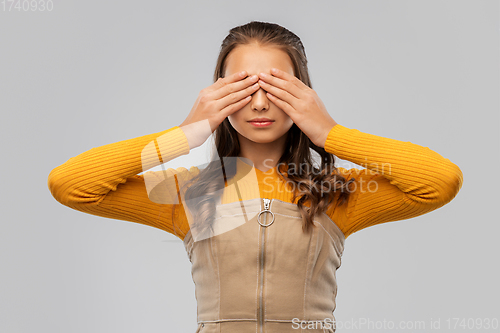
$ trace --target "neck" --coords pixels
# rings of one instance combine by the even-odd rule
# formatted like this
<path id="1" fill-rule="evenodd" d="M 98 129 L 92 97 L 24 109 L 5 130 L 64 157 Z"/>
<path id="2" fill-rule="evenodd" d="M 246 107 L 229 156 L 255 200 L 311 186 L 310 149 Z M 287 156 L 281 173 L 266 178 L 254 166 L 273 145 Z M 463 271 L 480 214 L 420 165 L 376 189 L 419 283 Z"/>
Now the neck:
<path id="1" fill-rule="evenodd" d="M 267 143 L 260 143 L 252 141 L 242 136 L 238 133 L 240 148 L 240 156 L 249 159 L 253 164 L 255 168 L 265 172 L 275 167 L 277 164 L 284 151 L 284 146 L 287 136 L 285 135 L 275 141 Z"/>

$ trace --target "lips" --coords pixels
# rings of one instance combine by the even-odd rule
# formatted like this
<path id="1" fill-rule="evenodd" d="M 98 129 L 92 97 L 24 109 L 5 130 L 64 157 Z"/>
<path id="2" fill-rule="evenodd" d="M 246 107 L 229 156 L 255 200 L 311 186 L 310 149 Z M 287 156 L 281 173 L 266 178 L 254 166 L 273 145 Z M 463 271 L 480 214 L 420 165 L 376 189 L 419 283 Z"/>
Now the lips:
<path id="1" fill-rule="evenodd" d="M 268 118 L 255 118 L 249 121 L 250 122 L 273 122 L 275 121 Z"/>
<path id="2" fill-rule="evenodd" d="M 269 126 L 273 124 L 274 120 L 270 120 L 269 118 L 256 118 L 249 121 L 248 120 L 249 124 L 250 124 L 256 127 L 265 127 Z"/>

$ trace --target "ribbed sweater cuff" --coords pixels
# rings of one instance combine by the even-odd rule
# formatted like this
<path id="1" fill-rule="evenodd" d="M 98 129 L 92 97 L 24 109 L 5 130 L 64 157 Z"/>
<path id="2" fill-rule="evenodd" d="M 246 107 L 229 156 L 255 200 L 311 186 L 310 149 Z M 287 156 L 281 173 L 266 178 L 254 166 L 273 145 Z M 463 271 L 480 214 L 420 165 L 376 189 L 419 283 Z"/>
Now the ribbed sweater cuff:
<path id="1" fill-rule="evenodd" d="M 188 154 L 190 150 L 188 139 L 185 134 L 179 126 L 175 126 L 167 130 L 159 133 L 158 133 L 156 139 L 149 142 L 144 148 L 141 153 L 142 167 L 143 171 L 144 171 L 171 160 L 182 155 Z"/>

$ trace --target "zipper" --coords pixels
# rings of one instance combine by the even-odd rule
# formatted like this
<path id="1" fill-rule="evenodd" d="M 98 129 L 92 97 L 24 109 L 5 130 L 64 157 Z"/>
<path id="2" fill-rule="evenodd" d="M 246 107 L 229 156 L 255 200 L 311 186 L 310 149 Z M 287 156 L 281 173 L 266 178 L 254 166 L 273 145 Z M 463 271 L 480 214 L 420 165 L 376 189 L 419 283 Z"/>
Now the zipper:
<path id="1" fill-rule="evenodd" d="M 275 219 L 274 214 L 271 210 L 270 212 L 270 202 L 275 199 L 271 199 L 263 198 L 264 205 L 264 209 L 259 212 L 257 220 L 260 225 L 264 227 L 268 227 L 269 226 L 273 223 Z M 267 212 L 272 214 L 272 221 L 268 224 L 265 223 L 265 221 L 263 225 L 260 220 L 260 215 L 265 212 Z M 266 219 L 267 221 L 267 218 Z"/>
<path id="2" fill-rule="evenodd" d="M 260 211 L 257 219 L 262 228 L 261 229 L 261 242 L 260 265 L 259 278 L 260 276 L 259 291 L 259 309 L 258 316 L 259 332 L 262 333 L 263 331 L 263 285 L 264 263 L 265 239 L 265 231 L 266 227 L 270 226 L 274 221 L 274 214 L 270 210 L 270 204 L 273 199 L 263 198 L 264 209 Z M 264 214 L 264 225 L 260 221 L 261 214 L 265 212 L 272 213 L 272 219 L 271 223 L 267 224 L 267 215 L 269 214 Z"/>

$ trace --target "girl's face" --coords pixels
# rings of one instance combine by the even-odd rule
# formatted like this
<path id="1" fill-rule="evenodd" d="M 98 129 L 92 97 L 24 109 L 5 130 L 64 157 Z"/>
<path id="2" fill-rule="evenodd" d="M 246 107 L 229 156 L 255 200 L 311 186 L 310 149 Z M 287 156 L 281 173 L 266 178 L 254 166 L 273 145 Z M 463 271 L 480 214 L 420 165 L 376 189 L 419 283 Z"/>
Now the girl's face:
<path id="1" fill-rule="evenodd" d="M 294 123 L 288 115 L 269 100 L 264 89 L 261 88 L 252 95 L 252 99 L 241 109 L 228 116 L 228 120 L 238 133 L 239 140 L 248 140 L 257 143 L 272 143 L 285 136 Z M 226 66 L 225 77 L 244 70 L 250 75 L 258 75 L 262 72 L 269 75 L 272 67 L 277 68 L 290 74 L 294 75 L 292 63 L 290 58 L 287 53 L 274 47 L 263 47 L 255 45 L 240 45 L 231 51 L 226 60 Z M 273 120 L 270 126 L 260 127 L 253 125 L 248 121 L 259 117 L 264 117 Z"/>

